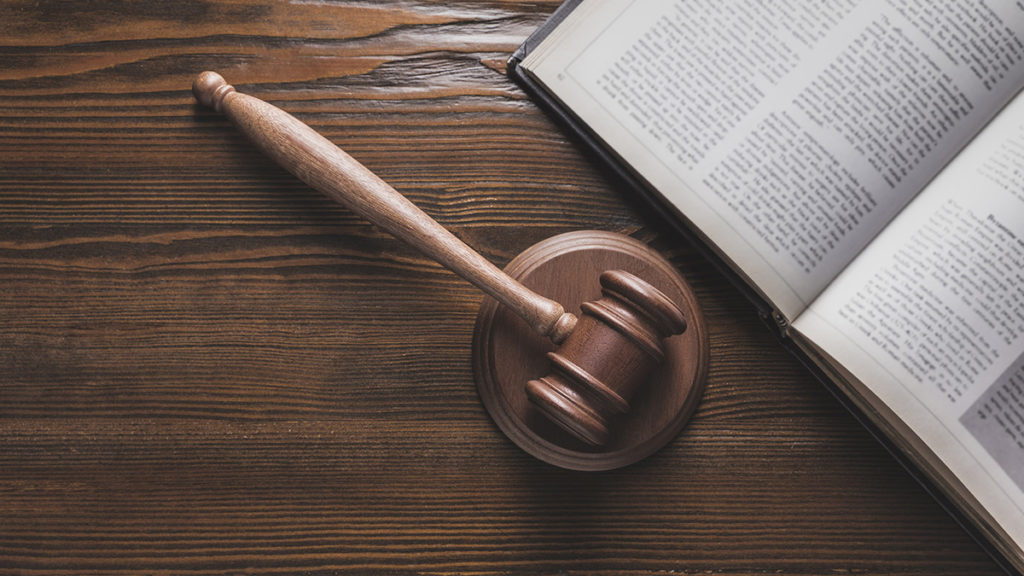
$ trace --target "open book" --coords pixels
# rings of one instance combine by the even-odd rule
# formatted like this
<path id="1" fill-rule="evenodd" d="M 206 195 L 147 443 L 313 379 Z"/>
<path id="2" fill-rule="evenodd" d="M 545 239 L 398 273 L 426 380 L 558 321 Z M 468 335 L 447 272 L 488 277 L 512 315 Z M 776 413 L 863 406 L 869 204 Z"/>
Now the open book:
<path id="1" fill-rule="evenodd" d="M 990 0 L 934 2 L 927 0 L 794 0 L 780 3 L 733 0 L 584 0 L 552 27 L 512 67 L 649 189 L 771 308 L 786 336 L 945 493 L 1012 569 L 1024 572 L 1024 96 L 1015 97 L 1024 85 L 1024 2 Z"/>

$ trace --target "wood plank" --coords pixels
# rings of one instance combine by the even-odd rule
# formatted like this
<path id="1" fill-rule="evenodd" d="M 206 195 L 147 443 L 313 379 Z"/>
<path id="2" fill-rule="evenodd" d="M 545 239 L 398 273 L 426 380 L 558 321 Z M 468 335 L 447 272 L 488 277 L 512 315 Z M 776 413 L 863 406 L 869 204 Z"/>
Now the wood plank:
<path id="1" fill-rule="evenodd" d="M 556 7 L 558 1 L 216 2 L 135 3 L 105 0 L 71 3 L 17 0 L 0 3 L 0 405 L 0 574 L 87 574 L 452 574 L 997 574 L 996 566 L 774 339 L 745 300 L 692 247 L 592 162 L 503 75 L 506 55 Z M 269 164 L 217 114 L 195 105 L 189 92 L 193 75 L 214 68 L 241 89 L 283 107 L 336 142 L 494 262 L 503 264 L 535 242 L 568 230 L 595 229 L 628 233 L 655 246 L 686 274 L 705 310 L 713 348 L 708 390 L 690 426 L 661 452 L 634 466 L 600 475 L 569 472 L 538 463 L 500 435 L 476 397 L 468 350 L 481 294 L 469 285 Z"/>

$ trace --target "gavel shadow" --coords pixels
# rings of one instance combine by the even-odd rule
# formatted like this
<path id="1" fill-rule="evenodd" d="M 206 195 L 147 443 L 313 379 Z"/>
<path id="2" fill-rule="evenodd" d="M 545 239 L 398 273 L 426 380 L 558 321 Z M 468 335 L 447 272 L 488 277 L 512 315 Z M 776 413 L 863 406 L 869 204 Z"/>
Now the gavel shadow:
<path id="1" fill-rule="evenodd" d="M 509 514 L 508 525 L 519 525 L 531 538 L 543 541 L 543 552 L 562 561 L 577 561 L 582 566 L 592 567 L 603 559 L 637 557 L 635 546 L 636 518 L 645 518 L 644 530 L 668 529 L 657 525 L 660 518 L 667 518 L 679 514 L 679 510 L 669 508 L 679 503 L 664 501 L 665 465 L 656 457 L 622 468 L 597 473 L 566 470 L 556 468 L 524 465 L 509 467 L 516 472 L 508 483 L 516 486 L 514 499 L 516 504 Z"/>

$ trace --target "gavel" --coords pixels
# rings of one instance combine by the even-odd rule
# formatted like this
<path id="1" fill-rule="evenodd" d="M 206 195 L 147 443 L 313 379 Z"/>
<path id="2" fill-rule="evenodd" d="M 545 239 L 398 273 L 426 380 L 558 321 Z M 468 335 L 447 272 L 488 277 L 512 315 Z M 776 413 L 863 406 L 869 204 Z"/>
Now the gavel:
<path id="1" fill-rule="evenodd" d="M 474 285 L 519 316 L 534 331 L 559 347 L 550 353 L 551 374 L 522 383 L 531 402 L 544 415 L 574 437 L 591 446 L 603 446 L 609 441 L 615 416 L 630 411 L 630 399 L 665 357 L 664 339 L 685 331 L 688 324 L 680 307 L 658 289 L 632 273 L 615 269 L 600 274 L 601 298 L 582 304 L 580 317 L 566 311 L 562 305 L 527 288 L 480 255 L 352 157 L 310 127 L 284 111 L 257 98 L 237 92 L 221 75 L 207 70 L 195 78 L 192 91 L 198 102 L 225 114 L 237 128 L 270 158 L 314 188 L 427 255 Z"/>

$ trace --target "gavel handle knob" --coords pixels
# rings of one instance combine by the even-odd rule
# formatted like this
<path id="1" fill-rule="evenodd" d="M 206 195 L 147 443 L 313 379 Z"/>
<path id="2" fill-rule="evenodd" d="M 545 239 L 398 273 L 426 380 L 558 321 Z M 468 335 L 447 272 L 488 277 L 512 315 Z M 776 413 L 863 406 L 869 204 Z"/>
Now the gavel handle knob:
<path id="1" fill-rule="evenodd" d="M 216 72 L 200 73 L 193 83 L 193 94 L 200 103 L 222 112 L 267 155 L 313 188 L 327 195 L 401 240 L 405 241 L 479 288 L 522 317 L 534 330 L 559 344 L 574 330 L 576 318 L 559 304 L 532 291 L 510 277 L 449 232 L 363 165 L 305 124 L 282 110 L 254 97 L 239 93 Z"/>

